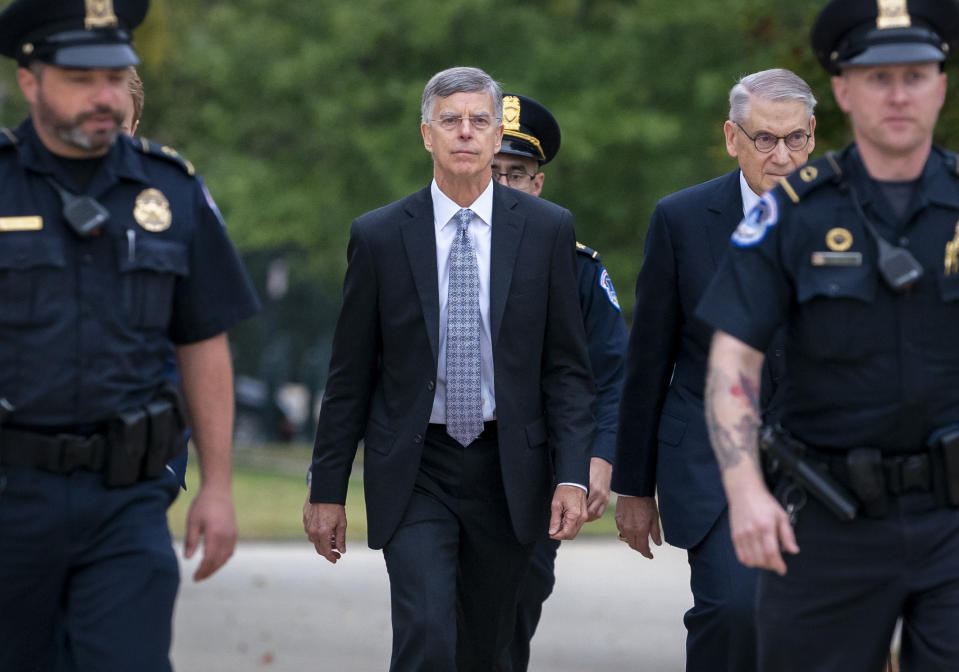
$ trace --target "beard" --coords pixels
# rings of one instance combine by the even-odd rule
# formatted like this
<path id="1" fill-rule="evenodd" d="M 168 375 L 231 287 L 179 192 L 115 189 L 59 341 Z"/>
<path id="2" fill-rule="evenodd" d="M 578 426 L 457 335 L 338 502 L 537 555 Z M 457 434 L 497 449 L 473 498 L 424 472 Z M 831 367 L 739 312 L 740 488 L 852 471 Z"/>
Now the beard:
<path id="1" fill-rule="evenodd" d="M 119 128 L 124 118 L 124 113 L 108 106 L 98 106 L 91 111 L 81 113 L 71 118 L 63 116 L 48 103 L 40 90 L 37 95 L 35 107 L 36 119 L 49 132 L 61 141 L 70 146 L 91 153 L 101 153 L 109 148 L 119 133 Z M 115 122 L 112 130 L 102 130 L 89 133 L 83 129 L 84 122 L 96 115 L 109 114 Z"/>

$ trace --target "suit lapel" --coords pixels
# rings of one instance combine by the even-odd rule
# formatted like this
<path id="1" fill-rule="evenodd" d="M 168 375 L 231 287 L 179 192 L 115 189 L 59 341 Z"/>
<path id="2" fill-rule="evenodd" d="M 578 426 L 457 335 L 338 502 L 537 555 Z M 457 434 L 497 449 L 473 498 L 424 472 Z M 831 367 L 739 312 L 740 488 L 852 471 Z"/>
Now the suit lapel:
<path id="1" fill-rule="evenodd" d="M 509 188 L 494 183 L 492 219 L 490 273 L 490 323 L 492 344 L 496 344 L 506 304 L 519 245 L 525 224 L 524 215 L 516 211 L 517 200 Z"/>
<path id="2" fill-rule="evenodd" d="M 402 238 L 421 305 L 430 344 L 434 360 L 438 357 L 439 306 L 435 232 L 433 210 L 429 187 L 412 196 L 406 207 L 406 212 L 410 217 L 400 226 Z"/>
<path id="3" fill-rule="evenodd" d="M 707 207 L 710 215 L 706 229 L 709 240 L 709 247 L 716 268 L 724 257 L 732 234 L 743 218 L 743 210 L 742 195 L 739 177 L 739 169 L 731 172 L 718 182 Z"/>

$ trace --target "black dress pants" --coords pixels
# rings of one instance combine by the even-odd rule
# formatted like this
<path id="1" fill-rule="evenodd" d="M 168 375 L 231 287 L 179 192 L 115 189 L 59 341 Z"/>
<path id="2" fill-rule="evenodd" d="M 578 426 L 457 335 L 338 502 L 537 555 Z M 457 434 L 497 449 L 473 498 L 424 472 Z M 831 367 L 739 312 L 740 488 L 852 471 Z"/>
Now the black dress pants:
<path id="1" fill-rule="evenodd" d="M 510 669 L 506 652 L 512 633 L 519 585 L 527 570 L 532 545 L 520 544 L 513 531 L 503 487 L 495 432 L 487 432 L 465 448 L 446 434 L 444 427 L 431 425 L 427 432 L 416 487 L 396 532 L 383 549 L 390 580 L 393 632 L 391 672 L 487 672 Z"/>

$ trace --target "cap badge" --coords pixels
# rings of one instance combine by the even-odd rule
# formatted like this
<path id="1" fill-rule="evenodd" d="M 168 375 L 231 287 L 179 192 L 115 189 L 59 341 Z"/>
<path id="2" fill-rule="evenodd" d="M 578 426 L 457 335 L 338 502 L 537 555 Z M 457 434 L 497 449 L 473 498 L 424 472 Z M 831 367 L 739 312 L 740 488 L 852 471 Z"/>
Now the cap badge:
<path id="1" fill-rule="evenodd" d="M 112 0 L 85 0 L 86 9 L 85 24 L 85 28 L 88 30 L 107 28 L 116 28 L 118 25 L 118 21 L 114 11 Z"/>
<path id="2" fill-rule="evenodd" d="M 956 225 L 956 233 L 953 239 L 945 244 L 944 275 L 950 275 L 959 272 L 959 222 Z"/>
<path id="3" fill-rule="evenodd" d="M 881 29 L 900 28 L 911 27 L 911 18 L 908 12 L 907 0 L 877 0 L 878 5 L 877 28 Z"/>
<path id="4" fill-rule="evenodd" d="M 514 96 L 505 96 L 503 99 L 503 109 L 502 113 L 503 117 L 504 130 L 518 131 L 520 128 L 520 102 L 518 97 Z"/>
<path id="5" fill-rule="evenodd" d="M 826 243 L 830 251 L 843 252 L 847 250 L 852 246 L 853 238 L 851 232 L 844 228 L 839 227 L 829 230 L 826 236 Z"/>
<path id="6" fill-rule="evenodd" d="M 167 230 L 171 226 L 172 217 L 168 201 L 162 192 L 154 188 L 149 188 L 144 190 L 137 196 L 133 213 L 136 220 L 145 230 L 156 233 Z"/>

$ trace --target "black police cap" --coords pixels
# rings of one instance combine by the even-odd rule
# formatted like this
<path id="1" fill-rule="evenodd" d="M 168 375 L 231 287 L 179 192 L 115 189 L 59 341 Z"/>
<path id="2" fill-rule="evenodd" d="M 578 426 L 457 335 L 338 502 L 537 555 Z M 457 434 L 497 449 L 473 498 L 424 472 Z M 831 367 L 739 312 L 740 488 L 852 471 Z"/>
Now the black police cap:
<path id="1" fill-rule="evenodd" d="M 36 60 L 63 67 L 86 68 L 119 68 L 138 64 L 139 60 L 131 45 L 132 30 L 144 20 L 150 0 L 13 0 L 0 14 L 0 55 L 16 59 L 22 67 Z"/>
<path id="2" fill-rule="evenodd" d="M 504 131 L 500 152 L 534 158 L 542 165 L 549 162 L 559 150 L 561 139 L 559 125 L 553 116 L 543 105 L 532 99 L 516 94 L 503 94 L 503 119 Z"/>
<path id="3" fill-rule="evenodd" d="M 944 61 L 959 36 L 959 4 L 954 0 L 831 0 L 819 15 L 812 29 L 811 40 L 814 53 L 822 66 L 832 74 L 838 74 L 843 67 Z"/>

